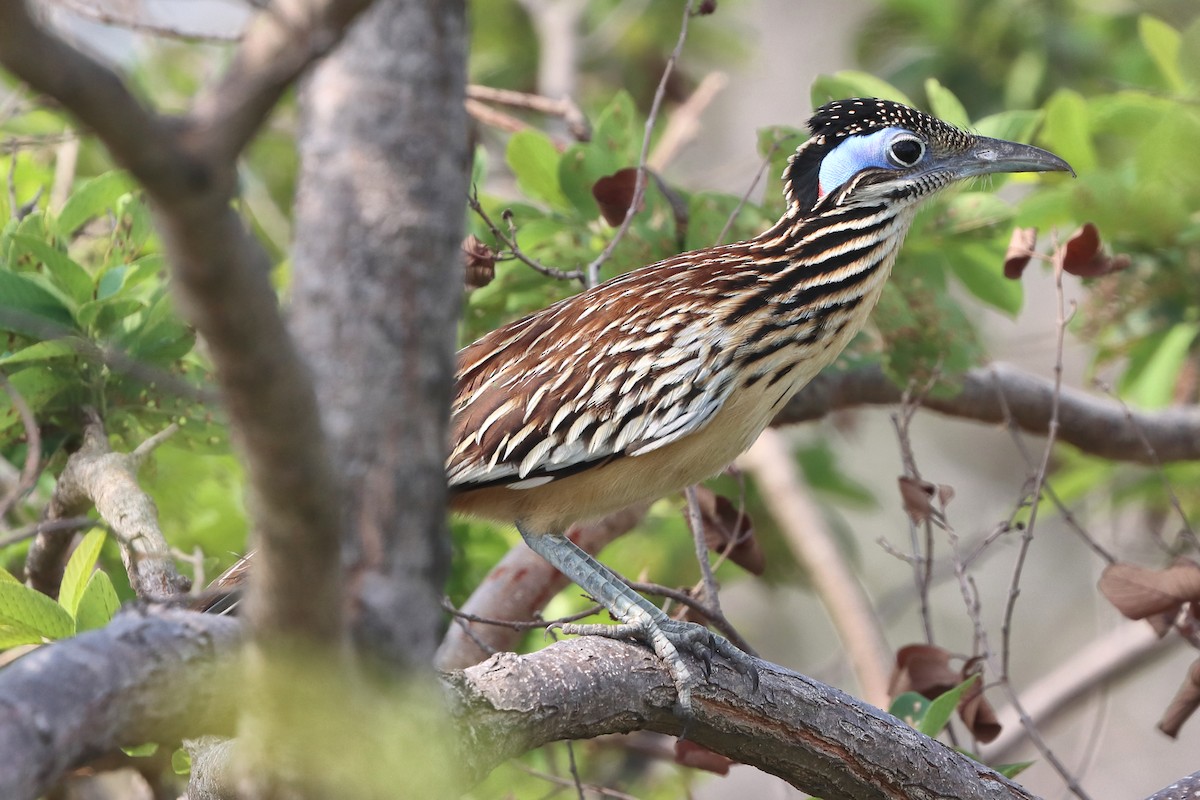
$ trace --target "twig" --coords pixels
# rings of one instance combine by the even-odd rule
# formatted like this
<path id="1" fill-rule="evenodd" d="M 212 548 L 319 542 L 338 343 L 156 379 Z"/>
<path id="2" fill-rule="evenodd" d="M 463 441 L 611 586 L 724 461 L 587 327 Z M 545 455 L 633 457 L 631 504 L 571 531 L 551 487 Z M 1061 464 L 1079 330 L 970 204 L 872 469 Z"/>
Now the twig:
<path id="1" fill-rule="evenodd" d="M 35 486 L 40 473 L 41 453 L 41 445 L 40 430 L 32 411 L 24 398 L 4 373 L 0 371 L 0 390 L 7 394 L 11 403 L 18 413 L 24 430 L 26 446 L 26 456 L 20 479 L 6 496 L 0 499 L 0 520 L 7 515 L 15 503 Z"/>
<path id="2" fill-rule="evenodd" d="M 718 245 L 724 243 L 725 238 L 748 201 L 750 196 L 755 190 L 763 178 L 775 153 L 779 146 L 779 142 L 774 142 L 766 155 L 761 161 L 759 167 L 748 187 L 739 198 L 738 202 L 730 214 L 713 244 Z"/>
<path id="3" fill-rule="evenodd" d="M 574 787 L 578 789 L 580 798 L 583 798 L 583 785 L 578 783 L 578 775 L 574 775 L 574 779 L 569 779 L 537 770 L 514 760 L 514 766 L 529 775 L 563 787 Z M 618 800 L 639 800 L 634 796 L 602 786 L 588 784 L 585 789 L 600 795 Z M 573 753 L 570 761 L 574 764 Z"/>
<path id="4" fill-rule="evenodd" d="M 464 621 L 509 628 L 516 631 L 524 631 L 549 628 L 576 621 L 598 613 L 603 610 L 602 606 L 596 605 L 577 613 L 552 620 L 537 619 L 533 620 L 508 620 L 488 617 L 461 611 L 454 606 L 447 597 L 443 597 L 442 606 L 457 619 Z"/>
<path id="5" fill-rule="evenodd" d="M 576 103 L 568 96 L 555 99 L 541 95 L 474 84 L 468 84 L 466 91 L 469 100 L 494 103 L 532 110 L 539 113 L 562 118 L 567 125 L 572 136 L 578 141 L 590 141 L 591 131 L 588 120 Z"/>
<path id="6" fill-rule="evenodd" d="M 1065 334 L 1070 317 L 1067 313 L 1063 287 L 1063 264 L 1060 256 L 1053 259 L 1056 295 L 1056 325 L 1054 385 L 1043 457 L 1038 467 L 1031 493 L 1030 517 L 1021 539 L 1001 623 L 1001 635 L 1002 639 L 999 680 L 1029 737 L 1031 742 L 1063 780 L 1067 788 L 1081 800 L 1089 800 L 1089 796 L 1079 784 L 1077 779 L 1045 741 L 1032 719 L 1028 714 L 1011 680 L 1010 668 L 1012 627 L 1024 564 L 1032 544 L 1042 493 L 1058 431 Z"/>
<path id="7" fill-rule="evenodd" d="M 685 591 L 650 582 L 634 581 L 627 581 L 628 585 L 636 591 L 645 594 L 657 595 L 674 601 L 702 615 L 721 633 L 740 649 L 751 655 L 758 654 L 726 618 L 719 607 L 710 607 L 708 603 L 699 600 Z"/>
<path id="8" fill-rule="evenodd" d="M 510 212 L 504 211 L 504 219 L 510 231 L 506 235 L 494 222 L 483 208 L 476 193 L 472 192 L 468 197 L 468 207 L 478 215 L 492 233 L 510 252 L 514 257 L 540 274 L 559 280 L 577 280 L 582 283 L 586 282 L 586 275 L 580 270 L 562 270 L 544 265 L 523 252 L 517 243 L 515 226 Z"/>
<path id="9" fill-rule="evenodd" d="M 660 173 L 678 154 L 683 148 L 695 138 L 700 129 L 699 119 L 721 90 L 728 85 L 730 79 L 722 72 L 709 72 L 704 77 L 694 91 L 669 116 L 666 126 L 653 150 L 647 160 L 647 168 Z"/>
<path id="10" fill-rule="evenodd" d="M 121 28 L 138 33 L 190 43 L 215 44 L 227 44 L 239 41 L 242 33 L 223 34 L 188 32 L 167 25 L 149 22 L 130 16 L 118 16 L 102 8 L 73 0 L 52 0 L 52 2 L 71 13 L 102 25 Z"/>
<path id="11" fill-rule="evenodd" d="M 761 433 L 755 444 L 738 462 L 751 474 L 796 560 L 804 567 L 828 613 L 866 699 L 880 707 L 887 707 L 891 654 L 860 582 L 851 569 L 804 488 L 783 438 L 779 432 L 769 429 Z"/>
<path id="12" fill-rule="evenodd" d="M 0 549 L 39 535 L 78 530 L 85 527 L 108 527 L 94 519 L 82 516 L 49 520 L 43 520 L 14 530 L 5 536 L 0 538 Z"/>
<path id="13" fill-rule="evenodd" d="M 625 236 L 642 201 L 646 187 L 647 162 L 652 134 L 665 94 L 668 80 L 681 53 L 687 37 L 688 25 L 692 15 L 695 0 L 688 0 L 682 19 L 678 39 L 666 63 L 654 96 L 645 126 L 632 199 L 621 224 L 601 253 L 585 267 L 587 287 L 595 286 L 599 281 L 599 275 L 602 265 L 608 261 L 618 244 Z"/>

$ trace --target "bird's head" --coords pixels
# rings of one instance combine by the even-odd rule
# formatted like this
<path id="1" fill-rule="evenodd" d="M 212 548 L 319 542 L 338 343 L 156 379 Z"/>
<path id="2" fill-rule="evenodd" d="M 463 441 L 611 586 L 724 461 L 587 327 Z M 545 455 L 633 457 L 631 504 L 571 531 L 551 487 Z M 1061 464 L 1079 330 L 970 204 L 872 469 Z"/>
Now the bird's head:
<path id="1" fill-rule="evenodd" d="M 1057 171 L 1074 172 L 1066 161 L 1038 147 L 974 135 L 936 118 L 896 102 L 872 98 L 854 98 L 825 104 L 809 120 L 811 136 L 790 159 L 784 178 L 790 213 L 806 214 L 812 211 L 851 205 L 887 203 L 911 205 L 958 180 L 991 173 Z"/>

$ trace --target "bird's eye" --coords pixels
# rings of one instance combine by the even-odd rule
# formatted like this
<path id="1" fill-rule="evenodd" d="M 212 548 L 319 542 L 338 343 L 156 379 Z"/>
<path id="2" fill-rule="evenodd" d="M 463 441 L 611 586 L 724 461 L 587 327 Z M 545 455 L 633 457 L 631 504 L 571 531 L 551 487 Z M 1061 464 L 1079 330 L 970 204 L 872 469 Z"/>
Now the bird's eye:
<path id="1" fill-rule="evenodd" d="M 916 164 L 924 154 L 925 150 L 924 143 L 917 138 L 905 137 L 894 141 L 888 148 L 888 155 L 895 165 L 901 167 L 910 167 Z"/>

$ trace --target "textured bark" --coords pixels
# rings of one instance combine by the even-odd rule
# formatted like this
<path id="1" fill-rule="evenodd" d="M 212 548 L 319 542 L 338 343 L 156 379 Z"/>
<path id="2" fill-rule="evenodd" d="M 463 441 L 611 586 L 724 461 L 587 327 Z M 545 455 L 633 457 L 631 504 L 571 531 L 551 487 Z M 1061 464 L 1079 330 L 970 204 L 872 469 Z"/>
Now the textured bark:
<path id="1" fill-rule="evenodd" d="M 293 330 L 309 357 L 346 501 L 346 557 L 358 640 L 390 662 L 429 664 L 444 627 L 440 598 L 448 557 L 444 523 L 446 431 L 452 384 L 457 312 L 462 284 L 459 245 L 463 234 L 469 151 L 464 101 L 466 44 L 465 11 L 462 0 L 390 0 L 376 4 L 351 30 L 342 46 L 313 73 L 302 94 L 301 168 L 296 211 Z"/>
<path id="2" fill-rule="evenodd" d="M 1194 405 L 1151 411 L 1127 409 L 1115 400 L 1096 397 L 1079 390 L 1063 387 L 1060 395 L 1057 439 L 1072 445 L 1089 454 L 1112 460 L 1148 464 L 1200 459 L 1200 408 Z M 983 422 L 998 423 L 1009 420 L 1023 431 L 1044 436 L 1053 410 L 1054 383 L 1007 365 L 998 363 L 966 372 L 959 393 L 951 397 L 929 396 L 919 400 L 922 406 L 946 415 Z M 835 411 L 870 405 L 894 405 L 901 402 L 903 391 L 876 366 L 842 372 L 824 371 L 796 395 L 773 420 L 774 426 L 816 420 Z"/>
<path id="3" fill-rule="evenodd" d="M 501 761 L 548 742 L 644 729 L 683 736 L 720 754 L 777 775 L 802 790 L 824 798 L 858 800 L 933 798 L 988 798 L 1029 799 L 1030 794 L 988 768 L 923 735 L 893 717 L 824 684 L 761 660 L 757 662 L 761 680 L 759 691 L 752 693 L 744 678 L 722 663 L 715 664 L 710 679 L 693 690 L 694 719 L 685 720 L 672 713 L 676 693 L 666 668 L 646 648 L 593 636 L 557 644 L 531 655 L 501 654 L 462 672 L 448 673 L 445 679 L 463 732 L 461 750 L 464 767 L 480 777 Z"/>
<path id="4" fill-rule="evenodd" d="M 242 627 L 233 619 L 180 611 L 123 612 L 106 628 L 38 649 L 0 670 L 0 797 L 13 800 L 38 797 L 50 789 L 66 771 L 121 746 L 133 746 L 152 741 L 167 742 L 204 732 L 227 733 L 232 727 L 238 694 L 234 687 L 234 658 Z"/>

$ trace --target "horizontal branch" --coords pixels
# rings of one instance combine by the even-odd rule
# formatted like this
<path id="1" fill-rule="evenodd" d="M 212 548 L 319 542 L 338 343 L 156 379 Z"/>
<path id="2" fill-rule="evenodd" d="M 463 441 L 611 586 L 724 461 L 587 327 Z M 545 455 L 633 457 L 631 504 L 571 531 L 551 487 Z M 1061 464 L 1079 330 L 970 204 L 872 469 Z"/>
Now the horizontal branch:
<path id="1" fill-rule="evenodd" d="M 231 732 L 238 696 L 234 656 L 242 628 L 235 619 L 175 610 L 139 610 L 120 613 L 108 627 L 36 649 L 0 671 L 0 797 L 16 800 L 36 798 L 48 792 L 66 771 L 121 746 L 177 741 L 183 736 Z"/>
<path id="2" fill-rule="evenodd" d="M 1148 464 L 1200 459 L 1200 407 L 1192 406 L 1146 411 L 1127 409 L 1117 401 L 1095 397 L 1077 389 L 1063 388 L 1060 398 L 1058 438 L 1091 455 L 1112 460 Z M 1050 420 L 1054 383 L 1009 365 L 999 363 L 969 371 L 963 376 L 961 391 L 952 397 L 930 396 L 921 399 L 922 406 L 953 417 L 991 423 L 1002 423 L 1009 419 L 1023 431 L 1044 436 Z M 835 411 L 873 405 L 892 405 L 901 402 L 903 392 L 876 366 L 840 372 L 823 372 L 790 401 L 774 420 L 775 426 L 816 420 Z"/>
<path id="3" fill-rule="evenodd" d="M 720 754 L 778 776 L 802 790 L 824 798 L 873 799 L 927 797 L 986 798 L 1032 798 L 1030 794 L 988 768 L 923 735 L 893 717 L 838 690 L 764 661 L 757 661 L 761 681 L 758 691 L 751 691 L 744 677 L 717 662 L 708 681 L 693 692 L 694 718 L 686 721 L 671 711 L 677 695 L 667 671 L 645 647 L 594 637 L 564 641 L 530 655 L 501 654 L 463 671 L 445 674 L 445 681 L 459 724 L 463 728 L 461 760 L 478 779 L 504 760 L 551 741 L 584 738 L 643 729 L 683 736 Z"/>

